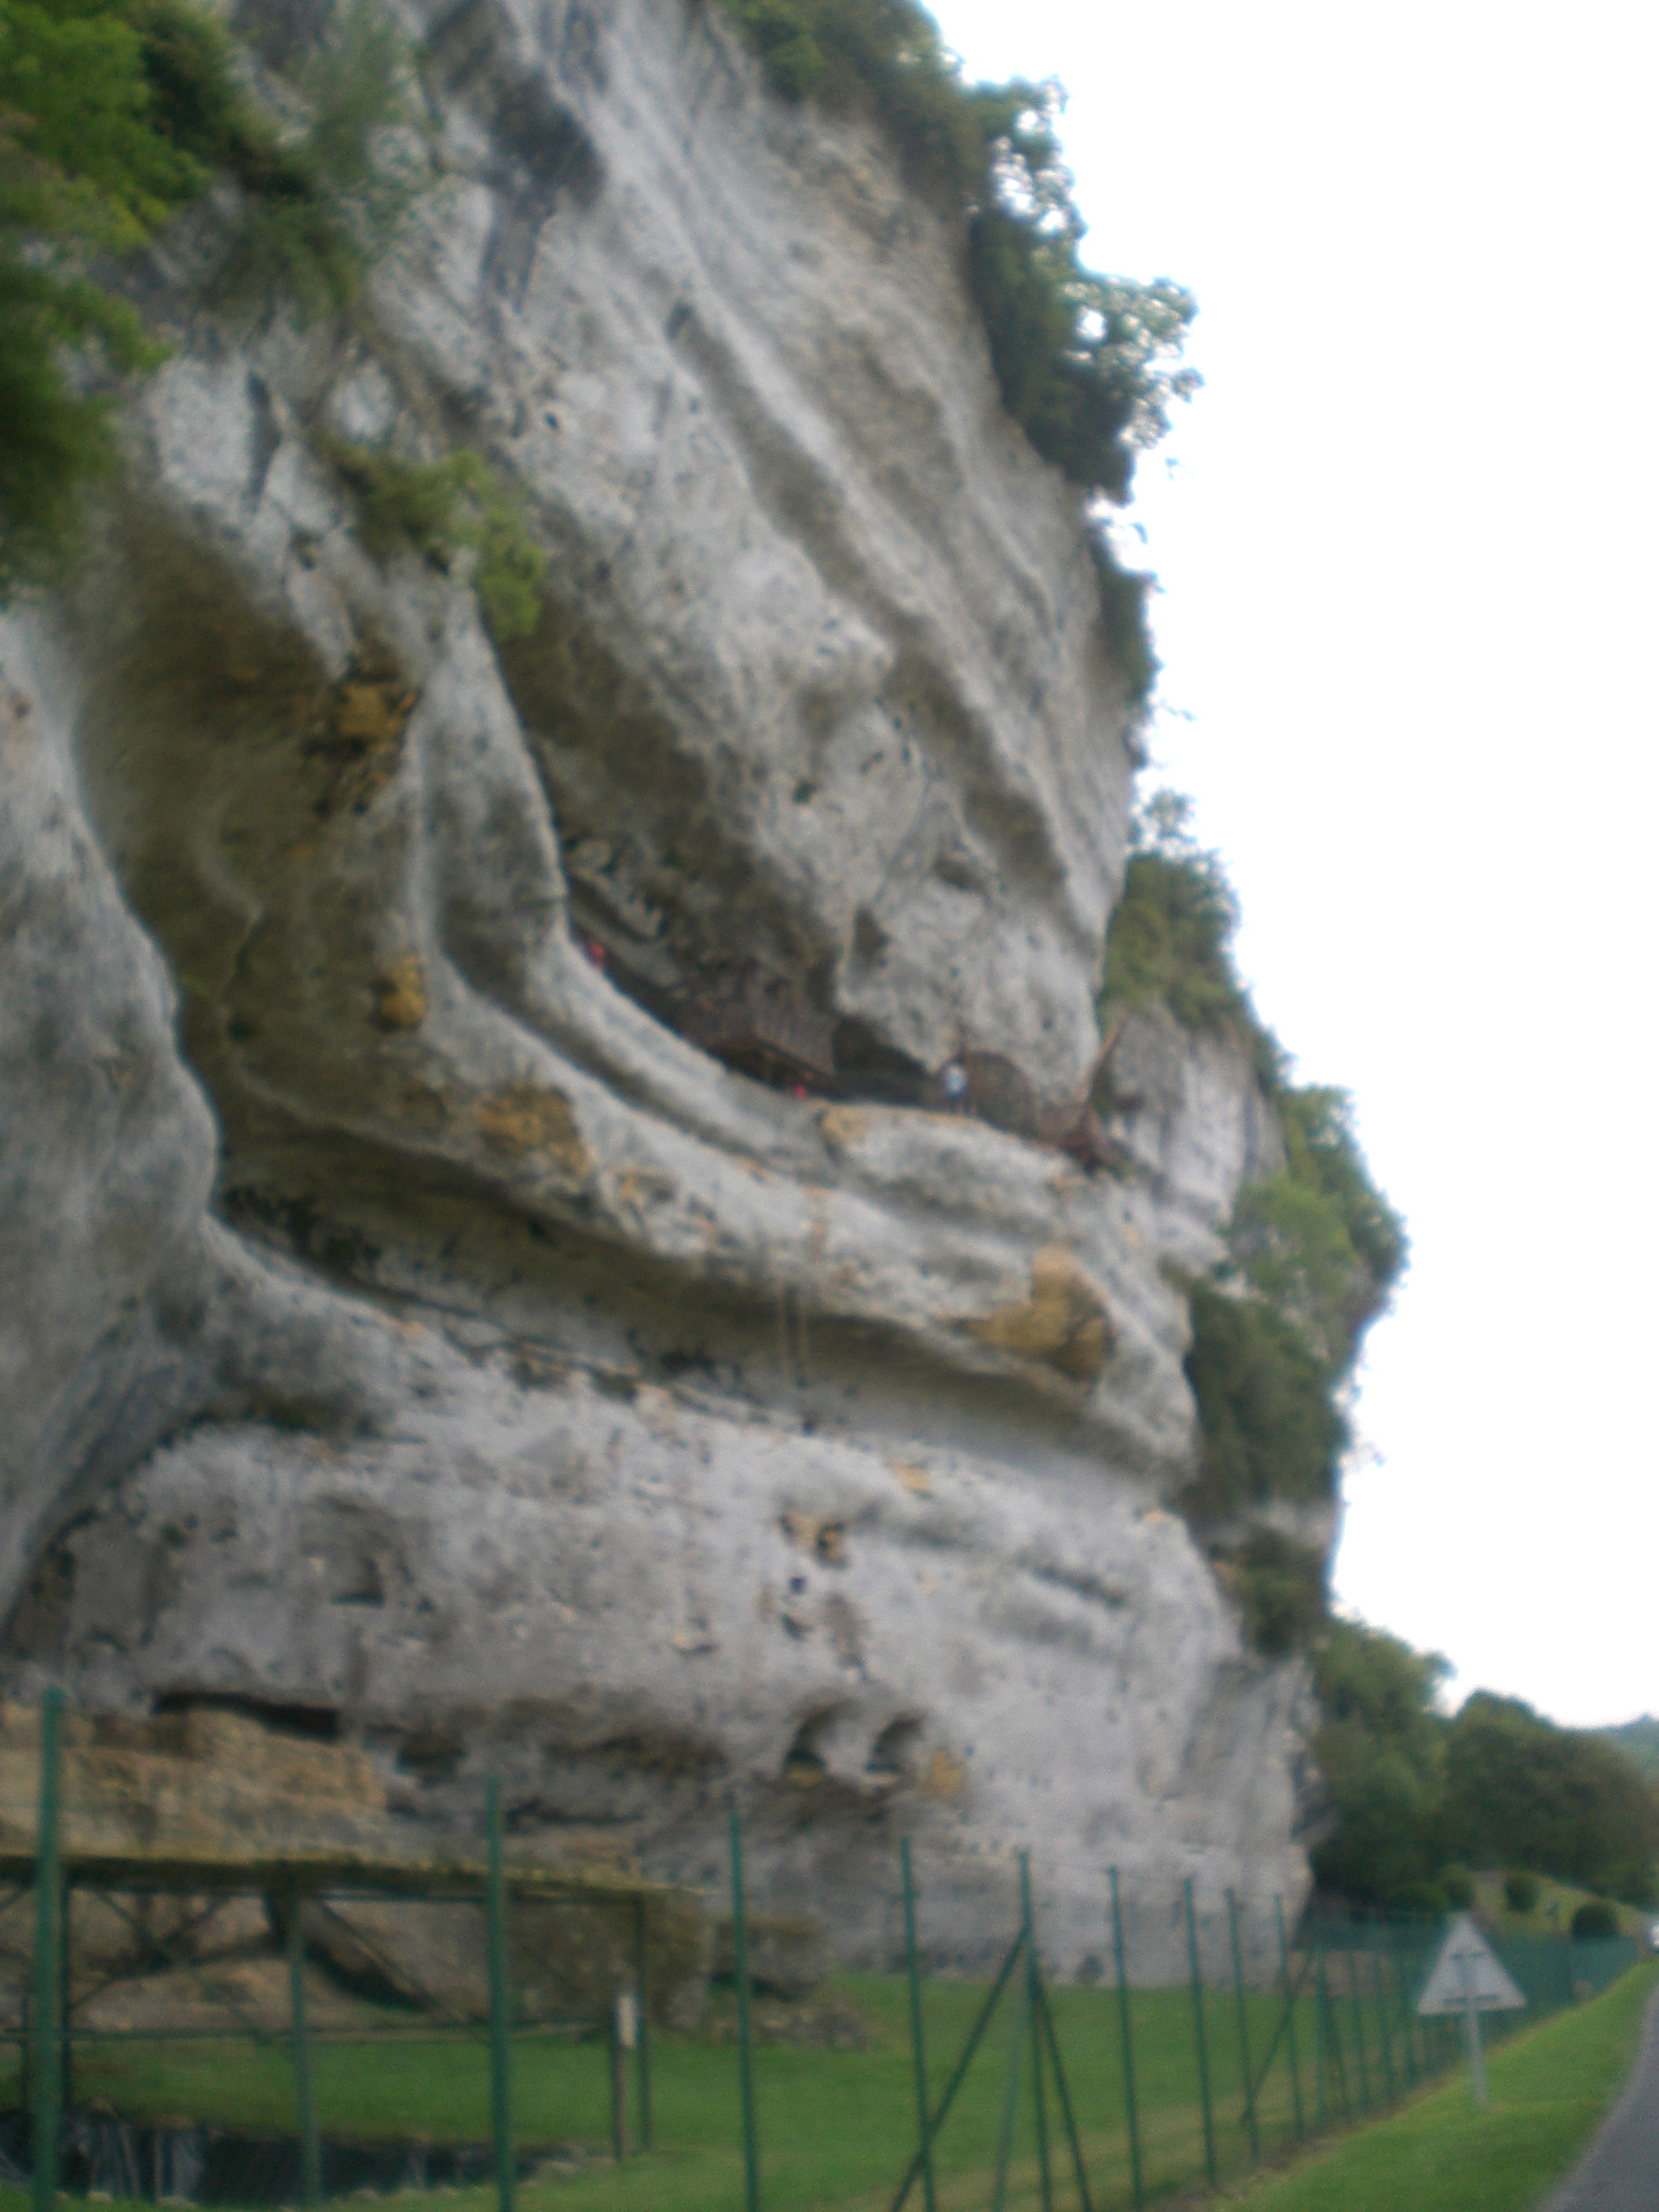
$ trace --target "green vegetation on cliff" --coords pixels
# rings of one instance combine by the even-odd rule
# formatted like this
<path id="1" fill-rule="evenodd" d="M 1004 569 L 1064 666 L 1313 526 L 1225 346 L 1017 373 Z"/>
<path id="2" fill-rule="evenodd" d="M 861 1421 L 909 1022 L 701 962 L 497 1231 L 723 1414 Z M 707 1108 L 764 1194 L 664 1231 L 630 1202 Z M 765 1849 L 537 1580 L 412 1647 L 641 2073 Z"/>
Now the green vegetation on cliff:
<path id="1" fill-rule="evenodd" d="M 106 398 L 69 369 L 71 360 L 124 373 L 149 368 L 161 356 L 131 304 L 106 289 L 88 273 L 94 259 L 141 246 L 170 213 L 203 189 L 210 175 L 195 113 L 164 91 L 168 81 L 207 56 L 210 38 L 183 14 L 165 5 L 76 3 L 76 0 L 5 0 L 0 6 L 0 593 L 40 574 L 70 541 L 79 486 L 112 465 Z"/>
<path id="2" fill-rule="evenodd" d="M 1185 1365 L 1200 1414 L 1200 1468 L 1181 1501 L 1257 1649 L 1270 1656 L 1299 1645 L 1312 1650 L 1322 1721 L 1315 1746 L 1330 1807 L 1331 1828 L 1312 1856 L 1321 1885 L 1357 1902 L 1445 1909 L 1460 1866 L 1528 1869 L 1639 1904 L 1656 1895 L 1659 1799 L 1620 1744 L 1593 1732 L 1559 1729 L 1517 1701 L 1477 1692 L 1449 1720 L 1436 1704 L 1446 1663 L 1380 1632 L 1328 1617 L 1322 1553 L 1275 1528 L 1265 1509 L 1331 1500 L 1348 1433 L 1342 1398 L 1367 1327 L 1382 1310 L 1407 1256 L 1403 1228 L 1364 1163 L 1346 1093 L 1291 1082 L 1285 1053 L 1256 1018 L 1232 960 L 1237 904 L 1218 859 L 1192 840 L 1189 802 L 1165 791 L 1139 810 L 1124 890 L 1108 937 L 1104 1012 L 1161 1006 L 1188 1031 L 1229 1039 L 1249 1057 L 1277 1121 L 1285 1164 L 1240 1193 L 1227 1232 L 1227 1257 L 1207 1276 L 1187 1283 L 1193 1333 Z M 1659 1726 L 1634 1723 L 1632 1750 L 1659 1738 Z"/>
<path id="3" fill-rule="evenodd" d="M 240 211 L 210 290 L 222 305 L 283 287 L 302 312 L 343 306 L 413 189 L 408 166 L 387 156 L 382 134 L 398 115 L 398 41 L 385 20 L 368 5 L 348 11 L 335 44 L 302 74 L 307 129 L 285 135 L 249 104 L 235 82 L 229 39 L 214 17 L 175 0 L 0 0 L 0 598 L 47 574 L 73 543 L 81 490 L 114 465 L 109 391 L 116 378 L 155 368 L 166 353 L 108 277 L 113 263 L 147 245 L 161 225 L 220 177 L 237 186 Z"/>
<path id="4" fill-rule="evenodd" d="M 436 464 L 415 463 L 382 451 L 336 441 L 325 450 L 360 497 L 362 518 L 358 533 L 367 550 L 383 557 L 406 544 L 440 569 L 449 569 L 461 554 L 472 555 L 472 582 L 485 615 L 498 638 L 525 635 L 533 627 L 539 605 L 538 591 L 546 559 L 524 528 L 522 500 L 477 451 L 463 447 Z"/>
<path id="5" fill-rule="evenodd" d="M 1271 1650 L 1316 1632 L 1324 1609 L 1307 1595 L 1318 1573 L 1316 1553 L 1259 1530 L 1240 1536 L 1236 1524 L 1274 1499 L 1314 1505 L 1334 1497 L 1337 1465 L 1349 1437 L 1341 1399 L 1367 1327 L 1381 1310 L 1406 1259 L 1404 1228 L 1370 1178 L 1354 1132 L 1351 1102 L 1340 1090 L 1291 1083 L 1285 1051 L 1256 1018 L 1233 961 L 1237 904 L 1217 855 L 1198 848 L 1189 831 L 1190 802 L 1166 791 L 1152 795 L 1138 813 L 1124 890 L 1109 933 L 1103 996 L 1105 1013 L 1160 1003 L 1186 1029 L 1230 1038 L 1249 1054 L 1278 1121 L 1285 1164 L 1241 1193 L 1227 1234 L 1228 1256 L 1208 1277 L 1188 1284 L 1193 1334 L 1186 1367 L 1200 1415 L 1201 1464 L 1182 1503 L 1238 1594 L 1258 1647 Z"/>
<path id="6" fill-rule="evenodd" d="M 913 182 L 960 211 L 965 225 L 967 274 L 982 322 L 1001 398 L 1038 453 L 1091 495 L 1121 502 L 1129 497 L 1136 456 L 1167 433 L 1171 402 L 1191 395 L 1200 380 L 1179 358 L 1196 307 L 1189 293 L 1170 280 L 1138 281 L 1095 273 L 1080 258 L 1085 228 L 1058 143 L 1060 95 L 1054 85 L 969 83 L 917 0 L 723 0 L 782 96 L 872 116 L 894 143 Z M 1094 533 L 1106 628 L 1135 699 L 1146 700 L 1157 672 L 1144 615 L 1145 582 L 1118 569 L 1104 535 Z"/>
<path id="7" fill-rule="evenodd" d="M 781 94 L 873 114 L 894 140 L 915 181 L 947 195 L 967 217 L 969 273 L 984 323 L 1003 400 L 1039 453 L 1085 489 L 1120 501 L 1128 495 L 1135 453 L 1166 433 L 1170 402 L 1194 390 L 1198 378 L 1176 362 L 1195 305 L 1185 289 L 1164 279 L 1143 283 L 1091 272 L 1079 257 L 1085 229 L 1057 143 L 1059 95 L 1052 85 L 969 85 L 928 14 L 913 0 L 724 0 Z"/>

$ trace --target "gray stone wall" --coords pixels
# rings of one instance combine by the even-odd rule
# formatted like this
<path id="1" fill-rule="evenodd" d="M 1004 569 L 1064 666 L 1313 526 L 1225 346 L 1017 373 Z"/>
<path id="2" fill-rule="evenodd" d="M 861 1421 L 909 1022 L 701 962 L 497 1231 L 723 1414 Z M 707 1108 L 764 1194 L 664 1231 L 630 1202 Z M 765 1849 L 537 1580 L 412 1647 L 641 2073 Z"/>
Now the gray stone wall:
<path id="1" fill-rule="evenodd" d="M 1099 1953 L 1102 1873 L 1294 1896 L 1299 1668 L 1257 1660 L 1183 1524 L 1164 1507 L 1194 1450 L 1176 1267 L 1205 1264 L 1239 1183 L 1273 1163 L 1275 1139 L 1242 1053 L 1146 1015 L 1126 1032 L 1122 1176 L 937 1107 L 936 1071 L 963 1050 L 1002 1055 L 1047 1110 L 1076 1098 L 1093 1057 L 1101 940 L 1121 871 L 1131 753 L 1075 499 L 1000 412 L 950 224 L 907 190 L 876 137 L 767 96 L 746 54 L 703 9 L 627 0 L 603 15 L 574 4 L 417 14 L 447 173 L 346 322 L 213 317 L 190 289 L 212 209 L 186 220 L 144 279 L 174 355 L 127 410 L 128 466 L 74 588 L 1 624 L 0 1165 L 9 1261 L 0 1277 L 0 1589 L 9 1692 L 55 1678 L 112 1710 L 209 1694 L 333 1714 L 434 1835 L 476 1822 L 482 1775 L 500 1767 L 520 1838 L 613 1825 L 659 1873 L 712 1881 L 727 1793 L 750 1807 L 762 1897 L 826 1908 L 848 1955 L 882 1955 L 892 1841 L 915 1834 L 960 1956 L 982 1954 L 1018 1850 L 1036 1853 L 1061 1964 Z M 462 575 L 365 551 L 331 441 L 425 455 L 471 445 L 517 487 L 550 565 L 538 628 L 497 653 Z M 777 977 L 843 1071 L 804 1096 L 731 1072 L 678 1018 L 737 961 Z"/>

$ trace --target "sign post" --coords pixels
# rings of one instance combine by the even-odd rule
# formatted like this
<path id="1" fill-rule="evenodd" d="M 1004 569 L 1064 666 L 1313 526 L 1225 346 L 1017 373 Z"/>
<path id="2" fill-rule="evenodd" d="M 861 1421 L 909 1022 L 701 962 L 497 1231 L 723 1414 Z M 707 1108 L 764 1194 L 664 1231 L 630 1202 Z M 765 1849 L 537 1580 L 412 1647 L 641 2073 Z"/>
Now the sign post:
<path id="1" fill-rule="evenodd" d="M 1489 2100 L 1480 2021 L 1482 2013 L 1524 2008 L 1527 2001 L 1470 1917 L 1462 1913 L 1453 1921 L 1416 2005 L 1421 2016 L 1462 2015 L 1469 2058 L 1473 2100 L 1477 2107 L 1485 2108 Z"/>

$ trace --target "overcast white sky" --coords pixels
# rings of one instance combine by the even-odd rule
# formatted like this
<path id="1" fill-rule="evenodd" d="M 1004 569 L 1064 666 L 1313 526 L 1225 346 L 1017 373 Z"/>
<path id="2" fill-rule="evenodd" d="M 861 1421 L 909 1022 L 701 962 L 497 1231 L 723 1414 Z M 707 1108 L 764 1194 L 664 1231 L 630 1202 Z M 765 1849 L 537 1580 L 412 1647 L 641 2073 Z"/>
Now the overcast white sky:
<path id="1" fill-rule="evenodd" d="M 1207 385 L 1140 477 L 1168 706 L 1153 742 L 1169 781 L 1196 795 L 1200 836 L 1224 853 L 1244 905 L 1242 963 L 1261 1009 L 1310 1079 L 1350 1086 L 1373 1168 L 1410 1223 L 1415 1258 L 1394 1313 L 1373 1332 L 1358 1419 L 1376 1462 L 1352 1470 L 1336 1588 L 1363 1615 L 1454 1660 L 1457 1686 L 1516 1693 L 1573 1724 L 1659 1711 L 1659 1579 L 1655 1130 L 1656 650 L 1659 648 L 1659 135 L 1652 114 L 1656 19 L 1633 0 L 1332 6 L 1331 0 L 1180 0 L 1107 9 L 1064 0 L 942 0 L 940 25 L 975 76 L 1057 76 L 1071 92 L 1065 137 L 1097 268 L 1187 283 L 1201 305 L 1190 354 Z"/>

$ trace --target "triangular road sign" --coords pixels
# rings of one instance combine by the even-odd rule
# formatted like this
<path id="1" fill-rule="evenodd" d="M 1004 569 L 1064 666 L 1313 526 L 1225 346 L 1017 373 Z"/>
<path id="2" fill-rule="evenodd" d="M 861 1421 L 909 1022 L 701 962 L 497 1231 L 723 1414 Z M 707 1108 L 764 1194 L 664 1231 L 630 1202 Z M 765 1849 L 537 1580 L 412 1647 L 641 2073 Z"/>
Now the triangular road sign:
<path id="1" fill-rule="evenodd" d="M 1425 2016 L 1462 2014 L 1472 2008 L 1480 2013 L 1523 2008 L 1528 2002 L 1470 1917 L 1462 1913 L 1454 1920 L 1416 2005 L 1419 2014 Z"/>

